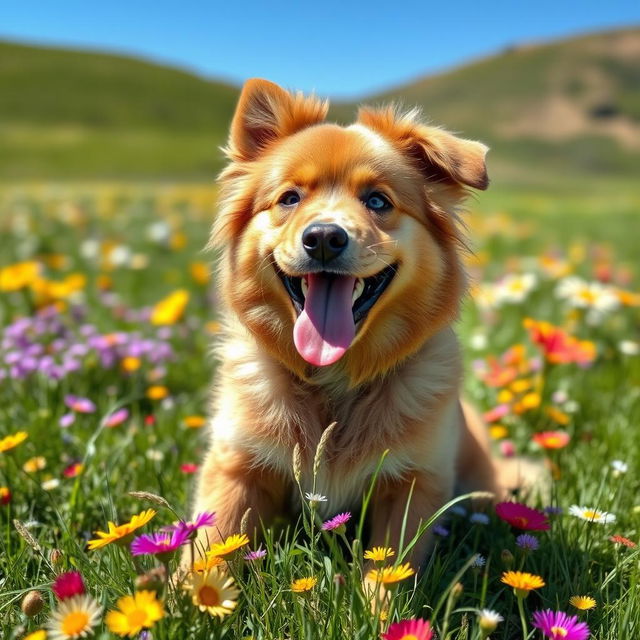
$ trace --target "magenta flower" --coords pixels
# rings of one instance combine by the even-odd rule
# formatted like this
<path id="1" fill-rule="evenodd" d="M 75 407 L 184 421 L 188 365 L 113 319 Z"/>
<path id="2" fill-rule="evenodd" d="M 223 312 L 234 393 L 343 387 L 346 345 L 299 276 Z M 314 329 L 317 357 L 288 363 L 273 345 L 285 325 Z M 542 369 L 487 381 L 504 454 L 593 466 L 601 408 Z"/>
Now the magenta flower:
<path id="1" fill-rule="evenodd" d="M 351 517 L 351 512 L 344 512 L 333 517 L 322 524 L 322 530 L 327 531 L 331 531 L 340 530 L 337 532 L 341 533 L 340 528 L 345 528 L 344 527 Z"/>
<path id="2" fill-rule="evenodd" d="M 125 408 L 122 408 L 113 412 L 106 417 L 104 421 L 104 425 L 108 428 L 112 428 L 118 426 L 128 419 L 129 415 L 129 411 Z"/>
<path id="3" fill-rule="evenodd" d="M 94 413 L 96 409 L 96 406 L 90 399 L 68 394 L 70 395 L 65 395 L 64 401 L 67 406 L 74 411 L 81 413 Z"/>
<path id="4" fill-rule="evenodd" d="M 521 503 L 513 502 L 502 502 L 497 504 L 495 508 L 498 517 L 505 521 L 514 527 L 523 530 L 541 531 L 551 529 L 546 514 Z"/>
<path id="5" fill-rule="evenodd" d="M 541 630 L 544 635 L 552 640 L 586 640 L 590 633 L 589 629 L 586 623 L 578 621 L 577 616 L 570 616 L 563 612 L 557 612 L 547 609 L 548 610 L 534 612 L 533 617 L 533 626 Z"/>
<path id="6" fill-rule="evenodd" d="M 203 512 L 196 516 L 193 521 L 180 521 L 172 525 L 167 526 L 162 529 L 162 532 L 169 533 L 185 531 L 190 538 L 199 529 L 203 527 L 209 527 L 214 526 L 216 518 L 214 513 Z"/>
<path id="7" fill-rule="evenodd" d="M 244 559 L 248 561 L 255 561 L 263 558 L 267 555 L 267 551 L 261 548 L 253 551 L 250 551 L 243 556 Z"/>
<path id="8" fill-rule="evenodd" d="M 143 555 L 156 555 L 162 562 L 166 562 L 178 548 L 188 541 L 189 537 L 189 533 L 185 530 L 175 530 L 171 532 L 163 532 L 152 534 L 144 534 L 135 538 L 130 545 L 132 555 L 136 556 Z"/>
<path id="9" fill-rule="evenodd" d="M 85 593 L 85 586 L 81 574 L 76 571 L 71 571 L 60 574 L 51 586 L 54 593 L 59 600 L 64 600 L 71 597 Z"/>

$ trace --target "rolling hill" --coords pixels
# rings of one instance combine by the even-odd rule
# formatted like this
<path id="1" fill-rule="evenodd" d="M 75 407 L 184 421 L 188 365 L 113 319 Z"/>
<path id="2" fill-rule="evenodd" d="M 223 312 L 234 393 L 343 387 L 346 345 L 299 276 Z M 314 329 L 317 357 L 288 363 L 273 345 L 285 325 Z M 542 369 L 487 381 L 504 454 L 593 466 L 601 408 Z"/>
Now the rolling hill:
<path id="1" fill-rule="evenodd" d="M 224 138 L 239 88 L 185 71 L 122 56 L 6 43 L 0 43 L 0 135 L 3 151 L 0 155 L 0 179 L 125 177 L 207 179 L 221 166 L 219 147 Z M 466 136 L 485 140 L 492 146 L 491 165 L 494 178 L 515 183 L 547 182 L 556 176 L 625 177 L 635 176 L 640 158 L 640 28 L 587 35 L 550 43 L 514 46 L 502 52 L 434 76 L 428 76 L 368 98 L 362 102 L 398 101 L 408 106 L 420 105 L 430 119 Z M 331 115 L 344 122 L 352 118 L 357 104 L 334 104 Z"/>

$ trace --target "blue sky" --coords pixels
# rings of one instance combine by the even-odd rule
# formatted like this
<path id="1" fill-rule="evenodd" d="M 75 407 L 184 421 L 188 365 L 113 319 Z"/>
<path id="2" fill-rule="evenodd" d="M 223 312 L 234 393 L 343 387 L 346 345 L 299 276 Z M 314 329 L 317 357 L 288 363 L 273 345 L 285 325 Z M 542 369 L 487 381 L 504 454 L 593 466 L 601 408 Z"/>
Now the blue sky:
<path id="1" fill-rule="evenodd" d="M 244 0 L 207 1 L 113 0 L 108 2 L 23 0 L 2 3 L 0 14 L 0 38 L 121 52 L 183 67 L 204 75 L 229 80 L 237 84 L 252 76 L 266 77 L 285 86 L 337 97 L 355 97 L 410 80 L 425 73 L 434 73 L 518 43 L 556 38 L 583 32 L 640 24 L 640 1 L 551 0 L 490 2 L 486 0 L 461 0 L 449 2 L 423 0 L 354 2 L 336 0 L 287 2 Z"/>

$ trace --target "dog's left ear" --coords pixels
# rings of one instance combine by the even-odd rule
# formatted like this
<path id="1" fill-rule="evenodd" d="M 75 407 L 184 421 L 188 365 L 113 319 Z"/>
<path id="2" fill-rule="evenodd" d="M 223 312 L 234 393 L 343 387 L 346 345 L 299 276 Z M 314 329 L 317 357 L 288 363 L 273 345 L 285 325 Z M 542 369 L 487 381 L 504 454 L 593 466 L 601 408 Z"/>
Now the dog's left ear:
<path id="1" fill-rule="evenodd" d="M 232 123 L 227 152 L 231 159 L 238 161 L 250 161 L 256 158 L 275 141 L 290 135 L 309 126 L 322 122 L 325 118 L 328 110 L 328 102 L 320 100 L 313 96 L 305 96 L 301 93 L 292 94 L 273 83 L 262 79 L 254 78 L 247 81 L 242 90 Z"/>
<path id="2" fill-rule="evenodd" d="M 394 107 L 379 109 L 363 107 L 358 112 L 358 122 L 374 130 L 386 138 L 404 153 L 414 160 L 428 179 L 435 181 L 449 181 L 482 190 L 488 187 L 489 181 L 486 169 L 485 157 L 489 147 L 479 142 L 460 138 L 442 129 L 426 125 L 420 122 L 418 109 L 401 115 Z"/>

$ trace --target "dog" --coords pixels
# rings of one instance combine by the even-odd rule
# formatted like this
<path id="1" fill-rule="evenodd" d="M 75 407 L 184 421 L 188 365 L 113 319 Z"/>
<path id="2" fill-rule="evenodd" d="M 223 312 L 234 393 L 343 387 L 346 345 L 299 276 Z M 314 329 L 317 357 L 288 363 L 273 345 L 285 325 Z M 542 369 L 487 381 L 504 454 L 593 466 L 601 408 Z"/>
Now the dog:
<path id="1" fill-rule="evenodd" d="M 291 459 L 297 450 L 301 490 L 312 491 L 314 453 L 325 428 L 334 421 L 314 487 L 327 499 L 317 506 L 326 515 L 358 507 L 384 454 L 369 514 L 370 546 L 397 546 L 406 510 L 405 541 L 460 489 L 502 493 L 482 421 L 461 406 L 460 393 L 462 370 L 460 353 L 453 327 L 467 284 L 460 256 L 466 247 L 457 214 L 471 189 L 487 189 L 486 146 L 421 122 L 418 111 L 403 113 L 393 107 L 359 109 L 356 123 L 345 127 L 326 122 L 328 102 L 291 92 L 263 79 L 251 79 L 244 86 L 232 121 L 226 154 L 229 162 L 220 175 L 220 204 L 209 244 L 220 251 L 219 280 L 223 310 L 217 352 L 220 361 L 212 402 L 211 439 L 195 488 L 194 512 L 216 512 L 216 528 L 200 531 L 200 547 L 246 528 L 250 533 L 301 506 Z M 411 558 L 419 566 L 429 551 L 428 533 L 413 547 Z"/>

